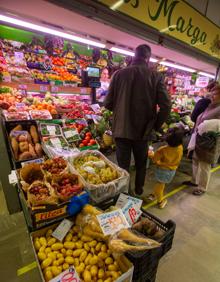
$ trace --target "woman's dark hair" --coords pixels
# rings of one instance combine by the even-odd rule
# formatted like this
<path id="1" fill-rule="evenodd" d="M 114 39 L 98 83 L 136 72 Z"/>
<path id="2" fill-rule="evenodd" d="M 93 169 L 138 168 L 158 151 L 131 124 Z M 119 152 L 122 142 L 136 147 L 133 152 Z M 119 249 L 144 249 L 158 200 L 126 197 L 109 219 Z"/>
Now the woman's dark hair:
<path id="1" fill-rule="evenodd" d="M 173 128 L 169 130 L 165 140 L 166 140 L 166 141 L 170 147 L 176 147 L 182 144 L 183 142 L 184 133 L 184 129 L 179 127 L 174 127 L 176 128 Z"/>

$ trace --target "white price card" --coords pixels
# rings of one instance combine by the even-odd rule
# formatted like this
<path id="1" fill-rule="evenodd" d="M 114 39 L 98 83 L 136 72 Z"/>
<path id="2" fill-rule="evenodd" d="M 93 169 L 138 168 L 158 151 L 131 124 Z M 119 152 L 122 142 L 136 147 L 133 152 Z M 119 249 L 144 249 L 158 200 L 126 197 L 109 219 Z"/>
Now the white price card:
<path id="1" fill-rule="evenodd" d="M 119 196 L 119 197 L 116 203 L 116 206 L 120 208 L 124 207 L 129 201 L 133 202 L 135 206 L 139 209 L 141 208 L 143 201 L 134 197 L 132 197 L 128 195 L 121 193 Z"/>
<path id="2" fill-rule="evenodd" d="M 129 200 L 126 205 L 122 208 L 122 211 L 124 215 L 130 226 L 131 226 L 138 220 L 142 213 L 140 209 L 138 208 L 137 207 L 133 202 Z"/>
<path id="3" fill-rule="evenodd" d="M 101 109 L 99 104 L 91 104 L 90 106 L 95 113 L 99 113 L 100 112 L 100 108 Z"/>
<path id="4" fill-rule="evenodd" d="M 54 126 L 49 125 L 47 126 L 47 130 L 48 130 L 50 135 L 55 135 L 56 131 L 56 127 Z"/>
<path id="5" fill-rule="evenodd" d="M 17 175 L 15 170 L 13 170 L 12 169 L 11 174 L 8 175 L 9 183 L 12 184 L 17 184 L 18 182 L 18 180 Z"/>
<path id="6" fill-rule="evenodd" d="M 80 278 L 79 278 L 78 274 L 73 266 L 71 266 L 71 267 L 60 274 L 51 280 L 49 281 L 52 282 L 80 282 Z"/>
<path id="7" fill-rule="evenodd" d="M 71 228 L 73 224 L 73 222 L 69 220 L 65 219 L 58 225 L 58 226 L 54 231 L 52 234 L 52 236 L 60 241 L 63 241 L 64 238 L 68 232 Z"/>
<path id="8" fill-rule="evenodd" d="M 129 228 L 129 225 L 121 209 L 119 209 L 114 211 L 97 215 L 97 218 L 99 222 L 101 228 L 105 236 L 106 235 L 112 235 L 122 229 L 126 229 Z"/>
<path id="9" fill-rule="evenodd" d="M 53 146 L 55 147 L 62 148 L 62 146 L 61 142 L 59 138 L 51 138 L 50 140 Z"/>

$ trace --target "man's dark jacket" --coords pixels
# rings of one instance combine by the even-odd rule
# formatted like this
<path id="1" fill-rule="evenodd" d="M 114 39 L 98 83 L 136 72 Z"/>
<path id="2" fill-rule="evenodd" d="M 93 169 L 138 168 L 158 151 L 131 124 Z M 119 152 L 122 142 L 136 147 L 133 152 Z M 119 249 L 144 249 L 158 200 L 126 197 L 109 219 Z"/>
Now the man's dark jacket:
<path id="1" fill-rule="evenodd" d="M 124 69 L 117 71 L 113 76 L 110 85 L 108 94 L 104 102 L 105 107 L 113 112 L 113 136 L 116 138 L 125 138 L 133 140 L 147 140 L 152 129 L 158 130 L 166 120 L 170 112 L 171 102 L 162 78 L 160 74 L 150 69 L 144 60 L 139 60 L 135 59 L 131 65 Z M 159 107 L 159 112 L 157 112 L 157 104 Z"/>

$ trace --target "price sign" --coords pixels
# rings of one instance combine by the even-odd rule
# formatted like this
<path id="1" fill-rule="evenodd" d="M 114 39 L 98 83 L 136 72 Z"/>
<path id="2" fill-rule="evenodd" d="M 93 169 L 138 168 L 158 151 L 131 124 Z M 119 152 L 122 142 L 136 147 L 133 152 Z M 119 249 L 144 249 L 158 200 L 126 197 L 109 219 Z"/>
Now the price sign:
<path id="1" fill-rule="evenodd" d="M 50 140 L 53 146 L 55 147 L 62 148 L 61 142 L 59 138 L 51 138 Z"/>
<path id="2" fill-rule="evenodd" d="M 48 90 L 48 86 L 44 85 L 40 85 L 40 92 L 47 92 Z"/>
<path id="3" fill-rule="evenodd" d="M 49 126 L 48 124 L 47 129 L 48 130 L 50 135 L 55 135 L 56 131 L 56 130 L 55 126 Z"/>
<path id="4" fill-rule="evenodd" d="M 80 282 L 80 279 L 74 267 L 68 267 L 70 268 L 66 270 L 54 278 L 55 279 L 50 280 L 50 282 Z"/>
<path id="5" fill-rule="evenodd" d="M 58 226 L 54 231 L 52 234 L 52 236 L 60 241 L 63 241 L 64 238 L 68 232 L 71 228 L 73 224 L 73 222 L 69 220 L 65 219 L 58 225 Z"/>
<path id="6" fill-rule="evenodd" d="M 14 184 L 18 183 L 18 180 L 17 175 L 15 170 L 13 170 L 12 169 L 11 174 L 8 175 L 9 181 L 10 184 Z"/>
<path id="7" fill-rule="evenodd" d="M 16 108 L 16 109 L 20 110 L 24 109 L 26 105 L 24 104 L 26 103 L 17 103 L 15 104 Z"/>
<path id="8" fill-rule="evenodd" d="M 38 163 L 39 164 L 43 162 L 45 160 L 42 158 L 38 158 L 40 159 L 36 159 L 27 161 L 21 163 L 22 168 L 23 167 L 27 164 L 32 163 Z"/>
<path id="9" fill-rule="evenodd" d="M 120 230 L 125 228 L 125 229 L 129 228 L 129 225 L 121 209 L 119 209 L 114 211 L 98 215 L 97 218 L 99 222 L 101 228 L 105 236 L 106 235 L 110 235 L 114 234 Z"/>
<path id="10" fill-rule="evenodd" d="M 122 208 L 122 211 L 126 219 L 130 226 L 131 226 L 138 220 L 142 213 L 140 209 L 138 208 L 137 207 L 133 202 L 129 200 L 127 204 Z"/>
<path id="11" fill-rule="evenodd" d="M 101 108 L 100 109 L 100 105 L 98 104 L 93 104 L 90 106 L 95 113 L 99 113 Z"/>
<path id="12" fill-rule="evenodd" d="M 202 88 L 207 87 L 207 86 L 209 82 L 209 78 L 207 77 L 203 77 L 201 76 L 197 78 L 196 81 L 196 86 Z"/>
<path id="13" fill-rule="evenodd" d="M 85 88 L 81 87 L 80 90 L 80 94 L 87 94 L 87 88 Z"/>
<path id="14" fill-rule="evenodd" d="M 15 64 L 22 65 L 24 64 L 24 53 L 22 52 L 14 52 L 14 56 Z"/>
<path id="15" fill-rule="evenodd" d="M 59 89 L 57 86 L 52 86 L 51 88 L 51 92 L 57 93 Z"/>
<path id="16" fill-rule="evenodd" d="M 134 197 L 132 197 L 128 195 L 121 193 L 119 196 L 118 201 L 117 199 L 116 205 L 117 207 L 122 208 L 130 201 L 138 208 L 136 209 L 140 209 L 142 205 L 142 203 L 143 201 Z"/>

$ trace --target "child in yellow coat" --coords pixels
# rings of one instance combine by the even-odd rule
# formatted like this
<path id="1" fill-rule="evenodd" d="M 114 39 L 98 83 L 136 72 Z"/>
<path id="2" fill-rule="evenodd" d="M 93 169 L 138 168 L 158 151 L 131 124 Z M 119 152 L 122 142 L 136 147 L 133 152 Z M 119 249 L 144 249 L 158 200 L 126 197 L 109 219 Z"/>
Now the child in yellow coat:
<path id="1" fill-rule="evenodd" d="M 184 133 L 183 129 L 179 128 L 172 128 L 168 133 L 166 139 L 167 145 L 160 147 L 155 153 L 151 153 L 150 157 L 156 165 L 155 176 L 157 182 L 154 187 L 153 193 L 148 196 L 148 200 L 157 200 L 158 206 L 160 208 L 164 208 L 168 202 L 164 197 L 164 193 L 165 185 L 169 183 L 173 180 L 174 176 L 182 158 L 183 152 L 183 145 L 182 145 Z"/>

